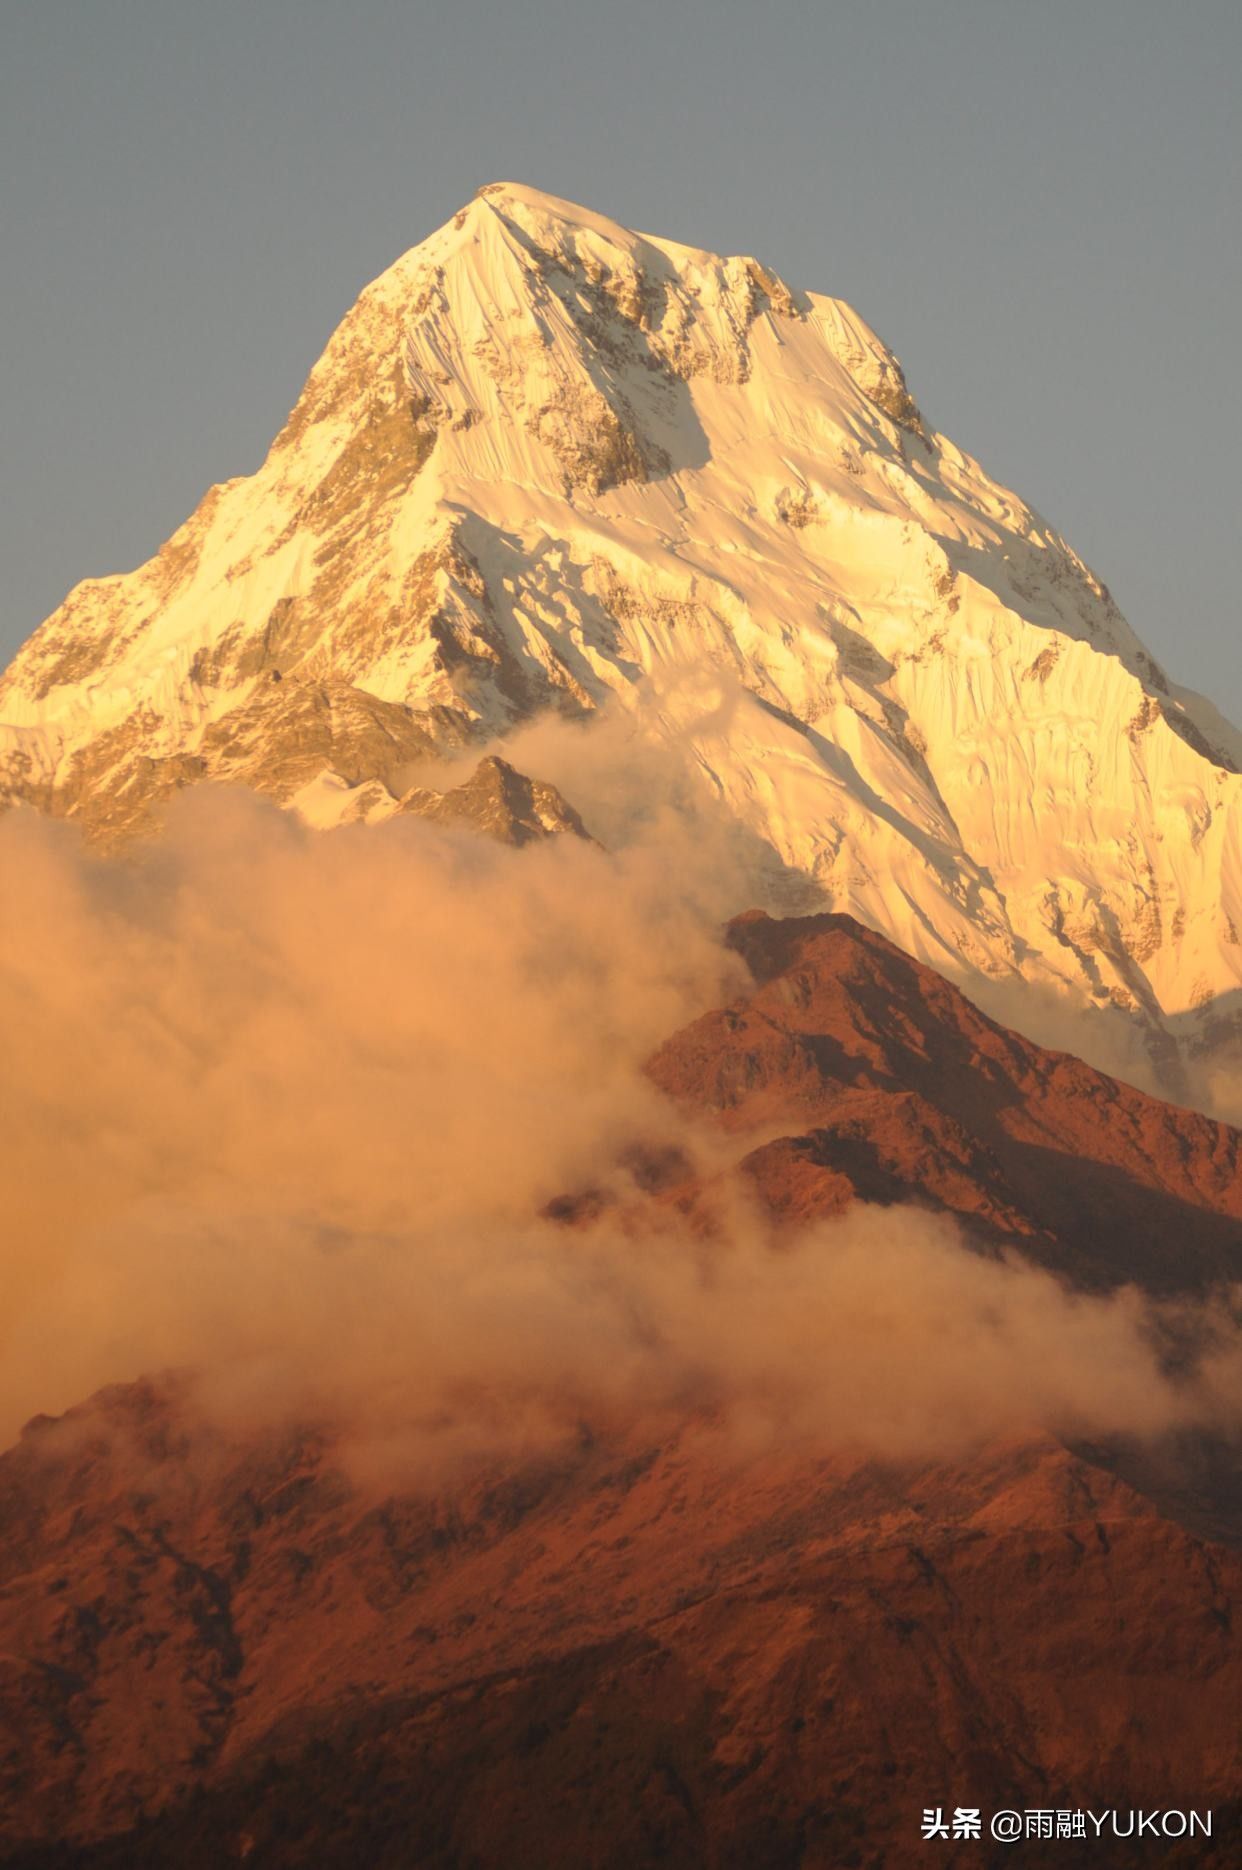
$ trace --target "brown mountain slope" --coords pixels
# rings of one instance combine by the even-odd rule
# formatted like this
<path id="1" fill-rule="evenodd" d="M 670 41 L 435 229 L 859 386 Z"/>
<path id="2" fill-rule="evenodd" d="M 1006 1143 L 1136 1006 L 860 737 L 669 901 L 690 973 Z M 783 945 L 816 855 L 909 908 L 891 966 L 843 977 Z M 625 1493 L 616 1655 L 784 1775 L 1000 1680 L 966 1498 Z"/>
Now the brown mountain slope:
<path id="1" fill-rule="evenodd" d="M 0 1466 L 6 1561 L 0 1608 L 0 1809 L 12 1864 L 549 1865 L 897 1865 L 919 1860 L 918 1824 L 924 1804 L 1215 1806 L 1239 1791 L 1242 1559 L 1190 1535 L 1108 1472 L 1048 1440 L 991 1448 L 967 1465 L 882 1466 L 789 1453 L 731 1460 L 706 1423 L 688 1424 L 664 1446 L 583 1444 L 526 1472 L 480 1476 L 436 1499 L 360 1497 L 344 1483 L 322 1441 L 254 1442 L 188 1437 L 175 1392 L 133 1385 L 32 1433 Z M 21 1838 L 77 1838 L 67 1853 L 34 1854 Z M 85 1839 L 111 1837 L 98 1856 L 81 1853 Z"/>
<path id="2" fill-rule="evenodd" d="M 1171 1291 L 1242 1276 L 1242 1139 L 1238 1131 L 1191 1111 L 1157 1101 L 1065 1054 L 1051 1052 L 991 1021 L 943 978 L 845 915 L 775 920 L 757 911 L 733 921 L 728 936 L 754 975 L 755 989 L 729 1007 L 706 1015 L 665 1043 L 648 1068 L 659 1087 L 750 1143 L 744 1166 L 774 1213 L 793 1222 L 838 1212 L 853 1200 L 914 1203 L 954 1214 L 979 1241 L 1006 1241 L 1088 1289 L 1136 1281 L 1151 1291 Z"/>
<path id="3" fill-rule="evenodd" d="M 205 1423 L 188 1384 L 170 1379 L 109 1389 L 56 1422 L 38 1420 L 0 1463 L 0 1864 L 7 1870 L 227 1865 L 491 1870 L 492 1866 L 778 1870 L 998 1861 L 990 1846 L 919 1843 L 924 1806 L 1216 1809 L 1212 1842 L 1159 1847 L 1165 1865 L 1235 1863 L 1242 1776 L 1242 1559 L 1228 1537 L 1238 1522 L 1239 1458 L 1227 1445 L 1085 1450 L 1036 1433 L 940 1459 L 885 1463 L 803 1442 L 739 1441 L 710 1410 L 688 1403 L 677 1420 L 588 1427 L 539 1457 L 487 1458 L 431 1484 L 361 1483 L 329 1428 L 252 1432 Z M 918 1204 L 958 1216 L 981 1248 L 1006 1243 L 1098 1290 L 1134 1277 L 1159 1292 L 1202 1287 L 1242 1266 L 1238 1133 L 1155 1101 L 1004 1031 L 934 975 L 847 918 L 745 918 L 730 929 L 755 978 L 754 990 L 671 1038 L 649 1065 L 656 1083 L 715 1126 L 778 1218 L 833 1214 L 854 1199 Z M 661 1215 L 689 1208 L 710 1233 L 714 1188 L 683 1177 L 655 1138 L 647 1180 Z M 1146 1846 L 1091 1844 L 1093 1862 L 1133 1864 Z"/>

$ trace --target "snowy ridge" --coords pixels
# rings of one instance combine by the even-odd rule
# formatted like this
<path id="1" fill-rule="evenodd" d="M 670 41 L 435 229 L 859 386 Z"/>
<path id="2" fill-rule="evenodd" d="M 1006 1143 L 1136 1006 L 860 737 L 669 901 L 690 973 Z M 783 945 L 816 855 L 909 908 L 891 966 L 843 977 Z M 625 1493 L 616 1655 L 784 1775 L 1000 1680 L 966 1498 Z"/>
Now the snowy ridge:
<path id="1" fill-rule="evenodd" d="M 202 778 L 240 779 L 326 820 L 396 812 L 429 753 L 489 742 L 548 706 L 579 715 L 689 665 L 716 670 L 736 691 L 728 724 L 695 738 L 696 758 L 714 790 L 819 904 L 849 911 L 958 979 L 1035 982 L 1213 1045 L 1229 1034 L 1242 981 L 1242 738 L 1206 703 L 1173 685 L 1140 645 L 1102 585 L 1047 523 L 925 422 L 890 351 L 843 301 L 793 290 L 749 257 L 724 258 L 649 237 L 527 188 L 496 183 L 367 288 L 334 335 L 259 473 L 214 489 L 155 558 L 133 574 L 83 583 L 29 641 L 0 682 L 0 787 L 111 840 L 134 831 L 169 791 Z M 688 732 L 672 683 L 665 715 Z"/>

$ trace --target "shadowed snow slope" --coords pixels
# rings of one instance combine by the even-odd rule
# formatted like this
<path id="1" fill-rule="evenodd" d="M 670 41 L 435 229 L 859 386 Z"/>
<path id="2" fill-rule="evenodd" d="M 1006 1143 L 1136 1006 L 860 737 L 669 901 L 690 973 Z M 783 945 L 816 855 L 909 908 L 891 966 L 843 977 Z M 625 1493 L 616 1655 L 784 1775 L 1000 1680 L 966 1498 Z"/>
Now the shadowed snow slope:
<path id="1" fill-rule="evenodd" d="M 139 827 L 168 792 L 200 778 L 241 780 L 302 809 L 315 823 L 392 813 L 426 758 L 498 739 L 546 707 L 580 718 L 655 691 L 654 717 L 720 804 L 774 854 L 786 905 L 845 909 L 967 983 L 1036 983 L 1081 1007 L 1122 1007 L 1166 1050 L 1171 1033 L 1198 1050 L 1227 1040 L 1242 986 L 1242 742 L 1208 703 L 1175 687 L 1142 648 L 1099 581 L 1052 528 L 923 420 L 894 356 L 843 301 L 793 290 L 751 258 L 726 258 L 646 237 L 531 189 L 493 184 L 365 291 L 332 338 L 259 473 L 212 490 L 183 528 L 138 572 L 83 583 L 29 641 L 0 684 L 0 788 L 114 840 Z"/>

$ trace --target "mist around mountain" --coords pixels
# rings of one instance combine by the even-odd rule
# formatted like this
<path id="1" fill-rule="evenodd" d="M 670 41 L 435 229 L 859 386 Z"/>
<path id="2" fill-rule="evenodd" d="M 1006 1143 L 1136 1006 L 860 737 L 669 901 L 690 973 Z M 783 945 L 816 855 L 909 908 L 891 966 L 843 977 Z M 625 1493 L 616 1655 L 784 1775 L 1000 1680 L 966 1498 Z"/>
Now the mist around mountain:
<path id="1" fill-rule="evenodd" d="M 624 859 L 571 832 L 517 846 L 422 818 L 318 834 L 258 799 L 191 793 L 139 862 L 85 854 L 70 828 L 13 813 L 0 830 L 26 881 L 21 945 L 5 948 L 7 1072 L 27 1093 L 5 1171 L 6 1209 L 21 1218 L 2 1398 L 10 1422 L 33 1415 L 0 1467 L 0 1830 L 7 1865 L 266 1861 L 273 1864 L 764 1864 L 915 1861 L 925 1780 L 998 1804 L 1163 1802 L 1226 1809 L 1237 1792 L 1239 1441 L 1239 1132 L 1147 1097 L 995 1026 L 945 981 L 846 917 L 742 917 L 717 936 L 718 855 L 659 831 Z"/>
<path id="2" fill-rule="evenodd" d="M 0 679 L 0 1174 L 8 1295 L 0 1335 L 0 1866 L 209 1865 L 891 1867 L 922 1861 L 925 1806 L 1212 1808 L 1217 1830 L 1164 1862 L 1223 1866 L 1236 1845 L 1242 1505 L 1242 1143 L 1236 1111 L 1241 754 L 1234 730 L 1157 668 L 1072 548 L 928 423 L 892 354 L 844 303 L 790 287 L 757 262 L 672 246 L 516 185 L 494 185 L 367 289 L 337 331 L 259 474 L 215 490 L 148 567 L 74 591 Z"/>

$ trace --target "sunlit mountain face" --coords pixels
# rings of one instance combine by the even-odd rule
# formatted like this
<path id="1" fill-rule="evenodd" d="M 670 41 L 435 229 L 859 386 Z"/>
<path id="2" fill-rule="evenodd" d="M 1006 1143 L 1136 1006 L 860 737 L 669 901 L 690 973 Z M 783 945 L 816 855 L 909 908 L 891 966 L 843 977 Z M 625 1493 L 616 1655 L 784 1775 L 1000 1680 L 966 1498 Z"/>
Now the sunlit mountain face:
<path id="1" fill-rule="evenodd" d="M 0 677 L 0 1175 L 8 1294 L 0 1331 L 0 1870 L 182 1866 L 672 1866 L 775 1870 L 987 1860 L 992 1812 L 1211 1811 L 1211 1828 L 1160 1843 L 1166 1864 L 1232 1865 L 1242 1800 L 1235 1726 L 1242 1685 L 1242 1134 L 1242 741 L 1153 661 L 1073 548 L 931 425 L 891 352 L 843 301 L 794 288 L 762 265 L 640 235 L 528 187 L 493 184 L 365 290 L 338 328 L 259 472 L 215 489 L 148 566 L 78 587 Z M 1088 1845 L 1099 1863 L 1148 1862 L 1146 1839 L 1102 1833 Z M 926 1837 L 927 1809 L 981 1814 L 982 1836 Z"/>
<path id="2" fill-rule="evenodd" d="M 1040 1038 L 1073 1040 L 1109 1066 L 1163 1071 L 1162 1089 L 1200 1101 L 1237 1095 L 1228 1061 L 1242 982 L 1242 744 L 1208 702 L 1179 690 L 1136 640 L 1101 582 L 1047 524 L 930 425 L 886 346 L 843 301 L 792 288 L 750 257 L 725 258 L 643 236 L 528 188 L 497 183 L 369 286 L 340 325 L 258 474 L 212 489 L 184 527 L 137 573 L 82 584 L 30 640 L 0 685 L 0 775 L 10 794 L 72 819 L 105 842 L 131 836 L 172 791 L 208 777 L 264 790 L 319 826 L 419 809 L 428 760 L 476 751 L 549 711 L 580 724 L 612 711 L 673 739 L 698 784 L 767 858 L 767 906 L 844 909 L 984 995 Z"/>

